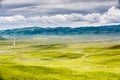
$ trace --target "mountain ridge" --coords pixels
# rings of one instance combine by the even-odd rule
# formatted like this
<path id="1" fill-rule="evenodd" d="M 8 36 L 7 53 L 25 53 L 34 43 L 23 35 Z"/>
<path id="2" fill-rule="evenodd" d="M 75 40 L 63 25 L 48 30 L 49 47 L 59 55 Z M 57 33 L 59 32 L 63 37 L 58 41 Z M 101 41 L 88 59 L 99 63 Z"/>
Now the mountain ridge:
<path id="1" fill-rule="evenodd" d="M 35 26 L 35 27 L 18 28 L 14 29 L 0 30 L 0 34 L 1 36 L 6 35 L 40 35 L 38 34 L 43 35 L 69 35 L 84 34 L 120 34 L 120 24 L 118 25 L 113 25 L 99 26 L 93 26 L 79 27 L 74 28 L 68 27 L 61 27 L 49 28 L 51 27 L 44 28 Z"/>

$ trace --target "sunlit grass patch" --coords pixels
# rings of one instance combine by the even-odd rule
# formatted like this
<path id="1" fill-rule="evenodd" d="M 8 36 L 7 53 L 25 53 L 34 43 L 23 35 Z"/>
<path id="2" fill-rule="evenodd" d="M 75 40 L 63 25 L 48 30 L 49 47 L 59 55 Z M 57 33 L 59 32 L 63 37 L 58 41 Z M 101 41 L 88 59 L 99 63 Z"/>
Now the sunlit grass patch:
<path id="1" fill-rule="evenodd" d="M 119 46 L 115 46 L 115 50 L 114 48 L 108 48 L 112 45 L 119 45 L 119 43 L 110 42 L 90 43 L 81 43 L 77 42 L 67 43 L 58 43 L 58 39 L 53 45 L 53 42 L 48 44 L 40 41 L 35 40 L 27 42 L 27 40 L 22 40 L 20 41 L 19 39 L 16 46 L 8 45 L 12 42 L 10 41 L 9 41 L 3 44 L 1 41 L 2 47 L 0 47 L 0 80 L 119 80 L 120 78 L 120 53 L 119 55 L 120 51 Z"/>

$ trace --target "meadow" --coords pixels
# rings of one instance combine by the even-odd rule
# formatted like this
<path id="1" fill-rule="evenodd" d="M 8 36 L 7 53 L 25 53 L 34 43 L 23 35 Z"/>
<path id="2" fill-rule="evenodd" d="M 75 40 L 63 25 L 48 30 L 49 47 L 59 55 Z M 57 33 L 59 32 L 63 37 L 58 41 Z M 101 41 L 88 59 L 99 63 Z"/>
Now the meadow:
<path id="1" fill-rule="evenodd" d="M 111 37 L 107 37 L 103 36 L 102 38 L 100 37 L 101 36 L 92 38 L 88 37 L 82 38 L 66 36 L 68 37 L 61 37 L 53 36 L 55 37 L 43 36 L 42 37 L 36 36 L 38 37 L 24 38 L 20 38 L 16 39 L 16 46 L 12 46 L 13 40 L 1 40 L 0 43 L 0 80 L 120 80 L 120 39 Z"/>

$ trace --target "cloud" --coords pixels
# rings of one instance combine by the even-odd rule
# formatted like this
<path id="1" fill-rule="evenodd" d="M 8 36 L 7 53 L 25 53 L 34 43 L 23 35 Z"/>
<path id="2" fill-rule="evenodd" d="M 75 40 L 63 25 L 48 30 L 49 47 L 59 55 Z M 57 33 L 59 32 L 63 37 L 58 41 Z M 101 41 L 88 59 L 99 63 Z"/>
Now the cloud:
<path id="1" fill-rule="evenodd" d="M 1 9 L 1 5 L 3 1 L 4 0 L 0 0 L 0 7 Z"/>
<path id="2" fill-rule="evenodd" d="M 28 26 L 32 26 L 49 27 L 66 26 L 74 27 L 87 26 L 100 25 L 111 24 L 120 23 L 120 8 L 119 10 L 118 6 L 114 6 L 104 12 L 104 9 L 107 9 L 110 5 L 112 5 L 114 0 L 100 0 L 102 1 L 96 0 L 87 0 L 89 1 L 83 0 L 50 0 L 50 2 L 42 0 L 35 0 L 37 1 L 31 0 L 28 1 L 22 0 L 19 1 L 13 0 L 15 4 L 13 4 L 13 2 L 9 0 L 5 0 L 4 3 L 3 9 L 0 10 L 0 24 L 2 29 L 5 28 L 15 28 Z M 109 6 L 108 7 L 104 7 L 107 6 Z M 107 4 L 105 3 L 109 3 Z"/>
<path id="3" fill-rule="evenodd" d="M 9 23 L 7 24 L 11 23 L 9 24 L 13 23 L 11 24 L 18 23 L 22 23 L 26 20 L 24 16 L 20 15 L 13 15 L 15 16 L 11 16 L 3 17 L 4 16 L 0 17 L 0 23 L 2 23 L 3 24 L 4 23 L 6 24 Z"/>
<path id="4" fill-rule="evenodd" d="M 0 10 L 0 15 L 3 16 L 16 15 L 33 16 L 46 16 L 44 15 L 50 16 L 62 14 L 66 14 L 77 13 L 86 14 L 95 12 L 95 13 L 99 12 L 97 13 L 104 13 L 107 9 L 116 4 L 115 0 L 47 0 L 49 1 L 41 0 L 18 0 L 20 1 L 16 0 L 4 0 L 2 3 L 2 10 Z M 3 12 L 5 13 L 2 13 Z"/>
<path id="5" fill-rule="evenodd" d="M 61 15 L 47 16 L 38 16 L 30 17 L 26 17 L 22 15 L 17 15 L 4 17 L 0 17 L 0 24 L 14 24 L 14 25 L 16 24 L 19 25 L 17 24 L 22 25 L 20 24 L 30 26 L 32 25 L 35 26 L 35 25 L 42 26 L 50 27 L 49 26 L 53 27 L 60 26 L 66 26 L 77 27 L 82 26 L 97 25 L 109 24 L 116 23 L 120 23 L 120 11 L 119 9 L 115 7 L 111 7 L 108 11 L 102 14 L 98 13 L 86 14 L 86 15 L 74 13 L 75 14 L 65 14 Z"/>
<path id="6" fill-rule="evenodd" d="M 120 9 L 119 9 L 114 6 L 115 7 L 110 8 L 106 13 L 102 15 L 101 20 L 100 24 L 101 23 L 105 23 L 105 24 L 109 23 L 107 24 L 112 23 L 120 23 Z"/>

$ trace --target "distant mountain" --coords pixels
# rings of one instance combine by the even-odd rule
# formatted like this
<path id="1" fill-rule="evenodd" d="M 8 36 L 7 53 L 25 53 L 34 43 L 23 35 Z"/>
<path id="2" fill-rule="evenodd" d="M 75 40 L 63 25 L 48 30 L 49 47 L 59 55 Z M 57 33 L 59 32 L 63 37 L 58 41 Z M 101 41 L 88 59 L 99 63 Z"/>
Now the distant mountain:
<path id="1" fill-rule="evenodd" d="M 120 25 L 109 25 L 107 26 L 100 26 L 94 27 L 96 26 L 86 27 L 80 27 L 76 28 L 64 27 L 48 28 L 33 27 L 21 28 L 15 29 L 1 30 L 0 33 L 1 36 L 6 35 L 40 35 L 38 34 L 43 35 L 69 35 L 84 34 L 120 34 Z"/>
<path id="2" fill-rule="evenodd" d="M 0 36 L 0 40 L 6 40 L 8 39 Z"/>

